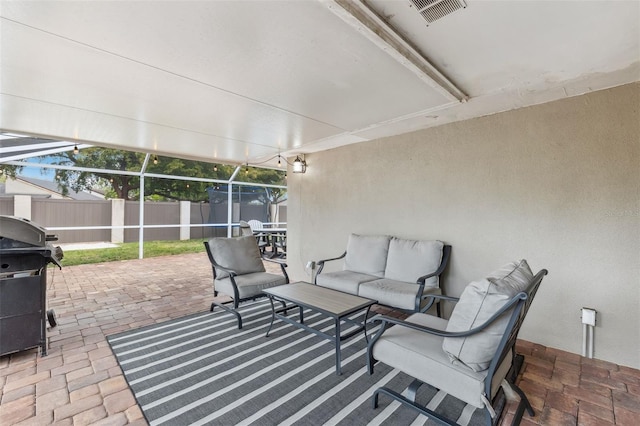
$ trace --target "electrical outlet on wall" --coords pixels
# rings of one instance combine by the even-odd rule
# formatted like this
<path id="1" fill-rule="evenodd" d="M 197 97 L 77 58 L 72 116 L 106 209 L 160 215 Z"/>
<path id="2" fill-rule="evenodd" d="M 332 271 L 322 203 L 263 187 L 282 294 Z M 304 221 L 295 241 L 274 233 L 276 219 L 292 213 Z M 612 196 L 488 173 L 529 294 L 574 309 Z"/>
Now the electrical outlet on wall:
<path id="1" fill-rule="evenodd" d="M 596 315 L 597 311 L 595 309 L 589 308 L 584 308 L 583 306 L 582 311 L 582 323 L 587 325 L 594 326 L 596 325 Z"/>

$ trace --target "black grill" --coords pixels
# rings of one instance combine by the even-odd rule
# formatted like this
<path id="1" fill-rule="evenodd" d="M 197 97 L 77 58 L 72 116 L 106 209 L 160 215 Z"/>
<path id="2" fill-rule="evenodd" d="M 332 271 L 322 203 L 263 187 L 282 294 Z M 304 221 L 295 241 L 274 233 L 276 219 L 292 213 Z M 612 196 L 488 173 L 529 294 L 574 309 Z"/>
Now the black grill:
<path id="1" fill-rule="evenodd" d="M 55 315 L 53 311 L 46 312 L 46 303 L 47 265 L 52 262 L 61 268 L 60 261 L 64 255 L 59 247 L 54 247 L 48 242 L 58 240 L 55 236 L 46 234 L 45 229 L 34 223 L 22 218 L 0 215 L 0 356 L 40 346 L 42 356 L 46 355 L 47 348 L 46 329 L 47 315 L 51 320 L 51 326 L 55 326 Z"/>

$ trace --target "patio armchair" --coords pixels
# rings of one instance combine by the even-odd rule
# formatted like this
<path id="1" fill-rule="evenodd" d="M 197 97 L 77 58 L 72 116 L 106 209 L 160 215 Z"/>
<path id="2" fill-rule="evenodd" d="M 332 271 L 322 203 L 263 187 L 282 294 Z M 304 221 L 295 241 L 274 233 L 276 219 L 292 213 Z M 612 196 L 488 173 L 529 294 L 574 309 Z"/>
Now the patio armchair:
<path id="1" fill-rule="evenodd" d="M 243 324 L 241 315 L 238 311 L 239 303 L 265 296 L 261 291 L 264 289 L 289 283 L 289 278 L 285 268 L 287 263 L 272 261 L 280 265 L 282 275 L 267 273 L 264 267 L 263 260 L 270 261 L 262 258 L 254 236 L 242 236 L 235 238 L 213 238 L 204 242 L 205 248 L 212 267 L 214 286 L 214 296 L 217 297 L 220 292 L 231 297 L 231 301 L 225 302 L 213 301 L 209 310 L 213 311 L 214 307 L 218 306 L 235 315 L 238 322 L 238 328 L 242 329 Z"/>
<path id="2" fill-rule="evenodd" d="M 449 320 L 417 312 L 404 320 L 387 317 L 375 317 L 371 320 L 381 322 L 381 326 L 368 345 L 368 373 L 373 374 L 375 361 L 379 361 L 403 372 L 415 379 L 405 391 L 405 395 L 385 387 L 377 388 L 372 398 L 373 409 L 377 408 L 379 395 L 383 394 L 427 416 L 439 424 L 456 424 L 454 419 L 448 419 L 416 402 L 416 393 L 421 385 L 427 384 L 471 405 L 484 410 L 486 423 L 491 426 L 496 415 L 493 405 L 497 400 L 501 386 L 509 387 L 519 395 L 520 401 L 513 420 L 514 424 L 519 424 L 525 409 L 534 417 L 534 412 L 524 392 L 513 383 L 523 357 L 515 354 L 515 345 L 518 334 L 532 301 L 547 270 L 543 269 L 534 276 L 526 262 L 522 260 L 505 266 L 482 280 L 470 283 L 459 298 L 437 295 L 432 297 L 448 301 L 457 301 Z"/>

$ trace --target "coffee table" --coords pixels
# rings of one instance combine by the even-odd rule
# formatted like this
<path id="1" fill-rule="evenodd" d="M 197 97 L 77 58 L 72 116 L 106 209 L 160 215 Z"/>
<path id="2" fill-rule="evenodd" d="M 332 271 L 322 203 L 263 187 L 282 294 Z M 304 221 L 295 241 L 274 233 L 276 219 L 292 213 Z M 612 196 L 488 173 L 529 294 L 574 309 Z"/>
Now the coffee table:
<path id="1" fill-rule="evenodd" d="M 270 298 L 272 310 L 272 320 L 265 337 L 268 337 L 274 322 L 276 318 L 300 328 L 306 330 L 335 343 L 336 374 L 341 376 L 341 352 L 340 347 L 341 341 L 348 339 L 363 331 L 366 338 L 366 323 L 357 321 L 347 316 L 366 310 L 365 321 L 368 316 L 370 308 L 377 301 L 341 292 L 327 288 L 304 282 L 298 282 L 269 288 L 262 291 Z M 334 319 L 335 330 L 334 334 L 328 334 L 308 326 L 304 322 L 303 312 L 304 308 L 324 314 Z M 289 306 L 276 309 L 273 299 L 290 303 L 299 308 L 299 322 L 281 314 L 293 306 Z M 357 326 L 357 328 L 343 335 L 341 333 L 341 326 L 342 322 Z"/>

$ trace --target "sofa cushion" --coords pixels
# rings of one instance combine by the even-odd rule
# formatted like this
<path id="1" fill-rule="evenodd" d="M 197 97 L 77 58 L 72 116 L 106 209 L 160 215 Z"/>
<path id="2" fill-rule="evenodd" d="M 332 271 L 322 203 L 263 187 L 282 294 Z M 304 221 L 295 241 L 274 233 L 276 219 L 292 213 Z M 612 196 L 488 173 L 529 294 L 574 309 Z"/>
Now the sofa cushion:
<path id="1" fill-rule="evenodd" d="M 265 272 L 264 266 L 256 240 L 254 236 L 244 236 L 235 238 L 213 238 L 209 240 L 209 247 L 216 263 L 223 267 L 230 269 L 241 275 L 258 272 Z M 216 279 L 222 279 L 228 277 L 228 273 L 221 270 L 216 270 Z"/>
<path id="2" fill-rule="evenodd" d="M 487 278 L 472 282 L 465 288 L 450 317 L 446 330 L 454 332 L 469 330 L 484 323 L 517 293 L 524 291 L 533 279 L 533 275 L 526 261 L 522 260 L 518 262 L 512 262 L 492 273 Z M 448 337 L 444 339 L 442 347 L 453 363 L 462 363 L 476 371 L 482 371 L 488 368 L 503 335 L 509 320 L 509 315 L 503 315 L 482 331 L 470 336 L 462 338 Z"/>
<path id="3" fill-rule="evenodd" d="M 335 271 L 337 272 L 323 273 L 316 276 L 316 284 L 321 286 L 355 295 L 358 295 L 358 289 L 361 284 L 365 282 L 375 280 L 377 277 L 371 275 L 358 273 L 350 271 Z"/>
<path id="4" fill-rule="evenodd" d="M 419 287 L 417 284 L 398 281 L 383 278 L 360 284 L 358 291 L 359 296 L 379 301 L 379 303 L 397 308 L 415 311 L 416 298 Z"/>
<path id="5" fill-rule="evenodd" d="M 443 252 L 444 243 L 440 241 L 421 241 L 402 239 L 393 237 L 390 242 L 384 277 L 393 280 L 414 283 L 422 276 L 435 272 L 441 264 Z M 438 276 L 429 278 L 425 282 L 425 287 L 437 287 L 439 283 Z"/>
<path id="6" fill-rule="evenodd" d="M 383 277 L 384 275 L 390 241 L 391 237 L 387 236 L 367 236 L 351 234 L 348 241 L 347 248 L 347 252 L 344 265 L 344 270 L 365 274 L 372 275 L 376 277 Z"/>

